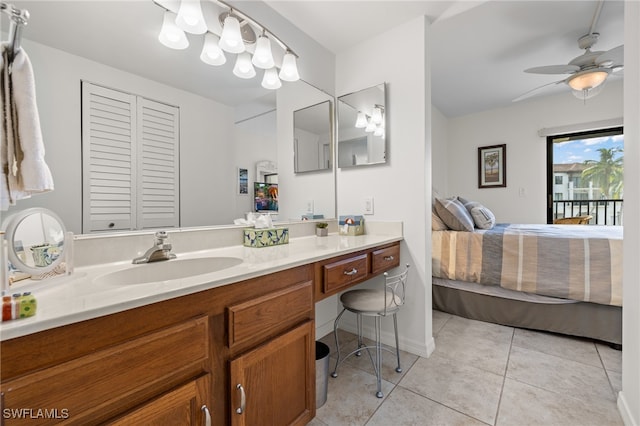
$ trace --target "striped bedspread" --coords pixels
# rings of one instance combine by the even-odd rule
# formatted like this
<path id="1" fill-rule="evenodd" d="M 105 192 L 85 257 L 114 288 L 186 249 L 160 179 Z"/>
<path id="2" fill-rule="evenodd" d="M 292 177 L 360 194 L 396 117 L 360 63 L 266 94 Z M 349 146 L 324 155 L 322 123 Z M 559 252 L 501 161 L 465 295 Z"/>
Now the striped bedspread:
<path id="1" fill-rule="evenodd" d="M 613 226 L 512 224 L 499 224 L 491 230 L 477 230 L 473 232 L 443 231 L 432 231 L 432 248 L 433 276 L 448 279 L 500 286 L 504 288 L 543 295 L 617 306 L 622 306 L 622 227 Z"/>

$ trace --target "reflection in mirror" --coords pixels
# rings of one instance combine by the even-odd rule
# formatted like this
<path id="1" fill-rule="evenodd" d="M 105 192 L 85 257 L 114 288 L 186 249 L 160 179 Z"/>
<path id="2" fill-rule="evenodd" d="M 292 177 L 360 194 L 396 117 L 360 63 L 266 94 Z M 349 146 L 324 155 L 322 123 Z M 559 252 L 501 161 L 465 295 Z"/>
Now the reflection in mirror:
<path id="1" fill-rule="evenodd" d="M 286 82 L 275 92 L 260 87 L 261 74 L 252 79 L 239 79 L 232 73 L 233 61 L 219 67 L 204 64 L 199 58 L 202 45 L 194 40 L 187 49 L 178 51 L 167 48 L 157 41 L 164 11 L 152 2 L 106 1 L 85 2 L 17 0 L 11 3 L 30 11 L 30 20 L 22 35 L 22 46 L 29 56 L 34 70 L 38 107 L 48 163 L 55 181 L 55 191 L 29 199 L 9 208 L 11 214 L 37 205 L 58 212 L 68 229 L 76 234 L 84 233 L 82 221 L 82 141 L 81 80 L 86 81 L 179 108 L 179 227 L 226 225 L 254 210 L 253 194 L 238 192 L 238 169 L 246 169 L 248 185 L 258 180 L 255 163 L 266 160 L 277 163 L 280 182 L 284 173 L 294 176 L 289 152 L 285 169 L 279 156 L 279 116 L 293 116 L 288 104 L 284 113 L 275 95 L 283 90 L 293 90 L 300 99 L 302 93 L 315 92 L 318 98 L 325 94 L 303 81 Z M 280 220 L 300 217 L 298 209 L 285 200 L 293 194 L 291 188 L 280 192 Z M 306 185 L 321 188 L 328 198 L 335 199 L 334 182 L 326 182 L 313 173 Z M 296 109 L 322 101 L 305 99 L 305 105 L 296 105 Z M 329 217 L 335 217 L 335 208 L 328 208 L 323 212 Z M 208 14 L 216 21 L 217 17 L 210 9 Z M 294 127 L 286 122 L 287 132 Z M 294 137 L 288 137 L 289 147 Z"/>
<path id="2" fill-rule="evenodd" d="M 7 218 L 3 226 L 6 231 L 6 238 L 8 242 L 8 257 L 13 267 L 20 271 L 35 274 L 40 274 L 53 270 L 63 259 L 65 236 L 66 232 L 63 224 L 57 215 L 49 210 L 40 208 L 32 208 L 17 213 Z"/>
<path id="3" fill-rule="evenodd" d="M 386 154 L 387 143 L 386 126 L 386 111 L 385 83 L 338 97 L 338 166 L 342 168 L 385 163 L 387 159 Z"/>
<path id="4" fill-rule="evenodd" d="M 294 171 L 297 173 L 317 171 L 331 170 L 332 166 L 332 156 L 333 114 L 332 101 L 326 101 L 321 103 L 298 110 L 294 111 Z"/>

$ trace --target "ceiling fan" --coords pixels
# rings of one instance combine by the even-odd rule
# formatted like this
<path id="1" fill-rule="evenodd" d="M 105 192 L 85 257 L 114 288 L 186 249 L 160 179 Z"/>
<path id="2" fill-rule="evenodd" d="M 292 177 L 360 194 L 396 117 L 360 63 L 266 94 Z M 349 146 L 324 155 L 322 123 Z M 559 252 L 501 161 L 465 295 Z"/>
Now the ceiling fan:
<path id="1" fill-rule="evenodd" d="M 535 67 L 524 70 L 524 72 L 538 74 L 570 74 L 566 78 L 543 85 L 529 91 L 512 101 L 516 102 L 533 96 L 543 89 L 563 83 L 569 86 L 576 97 L 586 100 L 598 94 L 601 90 L 605 81 L 611 73 L 620 71 L 623 67 L 624 46 L 620 45 L 607 51 L 592 51 L 591 49 L 597 42 L 600 34 L 594 31 L 605 0 L 601 0 L 598 4 L 593 18 L 589 33 L 579 38 L 578 43 L 579 48 L 586 50 L 583 54 L 574 58 L 567 65 L 552 65 Z"/>

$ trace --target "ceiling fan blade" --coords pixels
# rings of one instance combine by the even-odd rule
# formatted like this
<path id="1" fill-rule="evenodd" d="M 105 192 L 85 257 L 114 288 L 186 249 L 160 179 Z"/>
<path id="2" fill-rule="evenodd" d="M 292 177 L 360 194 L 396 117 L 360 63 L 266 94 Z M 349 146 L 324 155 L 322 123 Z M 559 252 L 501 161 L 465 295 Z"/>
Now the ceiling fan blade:
<path id="1" fill-rule="evenodd" d="M 580 70 L 580 67 L 575 65 L 551 65 L 547 66 L 534 67 L 523 71 L 529 73 L 542 74 L 571 74 Z"/>
<path id="2" fill-rule="evenodd" d="M 554 86 L 561 83 L 565 82 L 565 78 L 561 80 L 557 81 L 546 84 L 535 88 L 527 92 L 512 100 L 512 102 L 517 102 L 539 94 L 544 89 Z"/>
<path id="3" fill-rule="evenodd" d="M 595 63 L 599 66 L 614 67 L 623 65 L 624 61 L 624 45 L 620 45 L 605 52 L 601 55 L 596 58 Z"/>

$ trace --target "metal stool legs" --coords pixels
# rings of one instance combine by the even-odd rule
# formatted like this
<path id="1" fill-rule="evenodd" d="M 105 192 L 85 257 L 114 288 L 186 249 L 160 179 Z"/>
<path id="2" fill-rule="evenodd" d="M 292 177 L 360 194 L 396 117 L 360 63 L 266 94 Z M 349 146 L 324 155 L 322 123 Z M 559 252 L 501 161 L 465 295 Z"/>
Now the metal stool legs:
<path id="1" fill-rule="evenodd" d="M 337 357 L 334 370 L 330 375 L 336 379 L 338 369 L 341 364 L 352 355 L 361 356 L 361 349 L 366 349 L 373 365 L 376 376 L 376 382 L 377 386 L 376 397 L 383 398 L 382 385 L 382 349 L 392 352 L 388 348 L 384 348 L 381 343 L 381 316 L 375 316 L 375 346 L 364 346 L 362 334 L 362 315 L 357 314 L 357 319 L 358 339 L 357 348 L 349 353 L 342 360 L 338 336 L 338 324 L 346 309 L 343 309 L 334 322 L 334 335 L 337 353 Z M 397 359 L 397 365 L 396 372 L 401 373 L 402 371 L 400 361 L 399 344 L 397 325 L 397 317 L 393 313 L 395 340 L 396 346 L 395 350 Z M 375 360 L 372 355 L 370 349 L 375 349 Z"/>

